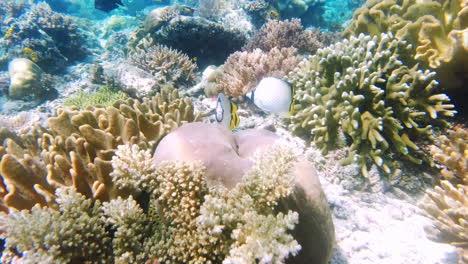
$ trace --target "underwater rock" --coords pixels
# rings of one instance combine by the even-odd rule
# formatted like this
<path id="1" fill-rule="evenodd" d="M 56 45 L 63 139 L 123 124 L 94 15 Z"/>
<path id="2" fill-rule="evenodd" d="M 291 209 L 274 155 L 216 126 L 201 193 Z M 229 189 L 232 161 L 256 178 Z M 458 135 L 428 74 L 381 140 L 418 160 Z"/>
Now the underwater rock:
<path id="1" fill-rule="evenodd" d="M 121 63 L 116 66 L 114 65 L 110 68 L 105 69 L 108 74 L 117 82 L 122 91 L 130 95 L 138 98 L 142 98 L 151 94 L 152 92 L 155 93 L 157 84 L 153 76 L 149 73 L 135 66 L 131 65 L 127 63 Z"/>
<path id="2" fill-rule="evenodd" d="M 171 19 L 178 15 L 184 15 L 189 16 L 193 15 L 194 11 L 191 7 L 183 5 L 172 5 L 174 6 L 169 6 L 152 10 L 147 16 L 143 24 L 144 30 L 147 32 L 153 32 L 159 29 L 163 24 L 167 22 Z"/>
<path id="3" fill-rule="evenodd" d="M 38 96 L 43 93 L 41 82 L 42 71 L 40 67 L 36 64 L 30 60 L 22 58 L 12 60 L 8 67 L 10 78 L 10 83 L 8 91 L 8 96 L 13 99 L 24 99 L 27 97 L 33 97 Z"/>
<path id="4" fill-rule="evenodd" d="M 246 40 L 246 36 L 239 31 L 228 30 L 223 25 L 201 17 L 195 17 L 179 15 L 173 18 L 154 34 L 153 38 L 159 43 L 181 51 L 192 57 L 197 58 L 198 66 L 203 67 L 213 64 L 218 65 L 222 64 L 229 55 L 243 46 Z"/>
<path id="5" fill-rule="evenodd" d="M 206 168 L 205 176 L 208 186 L 214 186 L 219 183 L 228 188 L 232 188 L 241 181 L 242 177 L 252 166 L 251 158 L 255 152 L 265 149 L 273 144 L 280 137 L 272 132 L 265 130 L 248 130 L 232 133 L 217 124 L 209 124 L 196 122 L 183 125 L 163 138 L 156 149 L 153 158 L 154 163 L 158 165 L 165 161 L 173 161 L 178 160 L 190 162 L 200 159 Z M 299 223 L 293 231 L 294 236 L 301 245 L 302 249 L 297 256 L 289 258 L 287 263 L 327 263 L 330 259 L 335 236 L 333 223 L 327 201 L 323 192 L 315 169 L 307 161 L 299 159 L 294 167 L 295 185 L 293 194 L 280 202 L 280 211 L 293 210 L 299 212 Z"/>

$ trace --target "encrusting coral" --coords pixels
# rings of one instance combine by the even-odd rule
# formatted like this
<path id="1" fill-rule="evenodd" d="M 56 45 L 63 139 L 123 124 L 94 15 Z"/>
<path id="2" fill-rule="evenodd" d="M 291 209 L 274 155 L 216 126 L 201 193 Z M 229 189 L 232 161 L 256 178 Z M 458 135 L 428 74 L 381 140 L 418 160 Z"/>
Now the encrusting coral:
<path id="1" fill-rule="evenodd" d="M 141 171 L 134 170 L 129 178 L 137 180 L 137 176 L 152 170 L 151 183 L 142 188 L 149 196 L 147 203 L 140 203 L 132 198 L 118 198 L 102 204 L 96 200 L 88 199 L 71 187 L 61 187 L 56 190 L 57 204 L 49 208 L 36 206 L 30 211 L 26 210 L 19 212 L 14 209 L 8 214 L 0 212 L 0 227 L 8 249 L 4 255 L 5 264 L 12 251 L 17 253 L 16 260 L 32 263 L 42 260 L 57 263 L 72 263 L 76 261 L 91 261 L 95 263 L 142 263 L 147 260 L 155 259 L 162 263 L 273 263 L 277 264 L 284 263 L 289 256 L 297 254 L 301 247 L 288 231 L 294 228 L 298 221 L 298 213 L 290 211 L 286 213 L 277 213 L 273 210 L 279 200 L 292 194 L 294 185 L 290 171 L 296 159 L 290 148 L 276 145 L 256 155 L 253 168 L 234 189 L 209 188 L 204 180 L 205 167 L 199 162 L 190 163 L 178 161 L 166 161 L 151 169 L 139 167 Z M 144 154 L 146 150 L 141 149 L 136 145 L 126 147 L 116 154 L 117 159 L 125 160 L 143 150 L 135 164 L 150 164 L 152 158 Z M 124 172 L 126 168 L 119 168 L 124 163 L 114 163 L 113 168 Z M 35 230 L 33 239 L 27 230 Z"/>
<path id="2" fill-rule="evenodd" d="M 54 190 L 61 186 L 75 186 L 78 192 L 97 199 L 104 200 L 124 194 L 114 187 L 109 175 L 112 170 L 111 160 L 118 145 L 127 144 L 137 144 L 141 147 L 153 149 L 162 137 L 182 124 L 195 121 L 199 118 L 194 112 L 192 102 L 187 98 L 179 98 L 177 90 L 165 90 L 151 99 L 146 99 L 142 102 L 131 99 L 116 102 L 113 106 L 105 108 L 97 107 L 88 107 L 84 110 L 60 109 L 57 117 L 52 117 L 47 120 L 48 128 L 34 128 L 31 133 L 20 138 L 9 138 L 4 141 L 4 152 L 0 161 L 1 189 L 1 203 L 3 211 L 10 207 L 21 209 L 29 209 L 37 203 L 44 205 L 50 205 L 54 203 Z"/>
<path id="3" fill-rule="evenodd" d="M 217 81 L 217 90 L 222 91 L 229 96 L 241 96 L 254 89 L 263 77 L 272 77 L 283 78 L 292 70 L 297 66 L 301 59 L 297 54 L 297 49 L 293 48 L 273 48 L 266 52 L 259 49 L 256 49 L 251 52 L 236 52 L 230 55 L 224 64 L 222 70 L 223 72 Z"/>
<path id="4" fill-rule="evenodd" d="M 419 1 L 415 0 L 368 0 L 366 4 L 355 12 L 352 22 L 344 33 L 346 36 L 355 35 L 362 33 L 376 35 L 387 32 L 392 32 L 398 40 L 406 40 L 413 45 L 414 58 L 435 69 L 439 69 L 443 78 L 447 79 L 446 86 L 448 86 L 457 79 L 466 82 L 468 47 L 466 40 L 468 32 L 468 0 L 454 0 L 450 1 L 438 0 Z M 461 81 L 457 86 L 463 86 Z M 454 80 L 453 74 L 457 75 Z"/>
<path id="5" fill-rule="evenodd" d="M 195 84 L 195 74 L 197 66 L 195 62 L 190 59 L 187 55 L 181 52 L 162 45 L 153 45 L 145 49 L 138 49 L 138 52 L 132 55 L 130 60 L 132 64 L 150 73 L 160 84 L 165 83 L 172 82 L 175 87 L 184 86 L 189 86 Z"/>
<path id="6" fill-rule="evenodd" d="M 125 100 L 130 97 L 122 91 L 117 91 L 113 86 L 106 85 L 91 93 L 88 93 L 80 91 L 70 97 L 66 98 L 63 102 L 63 105 L 75 107 L 79 109 L 82 109 L 89 105 L 97 105 L 105 107 L 113 105 L 116 101 L 121 100 Z"/>
<path id="7" fill-rule="evenodd" d="M 362 34 L 358 37 L 352 37 L 320 50 L 316 54 L 303 61 L 287 78 L 296 90 L 295 99 L 297 103 L 295 107 L 296 113 L 292 116 L 290 128 L 294 133 L 310 137 L 324 152 L 338 146 L 340 130 L 348 137 L 351 151 L 350 158 L 362 167 L 362 175 L 367 175 L 368 162 L 372 161 L 387 173 L 391 173 L 391 162 L 396 159 L 390 156 L 395 155 L 419 164 L 427 157 L 416 144 L 418 139 L 430 138 L 433 130 L 432 125 L 447 125 L 443 118 L 452 116 L 456 113 L 445 94 L 438 94 L 435 72 L 418 70 L 418 65 L 406 66 L 401 60 L 409 57 L 411 46 L 405 42 L 397 40 L 390 33 L 372 37 Z"/>
<path id="8" fill-rule="evenodd" d="M 435 160 L 441 164 L 442 168 L 441 172 L 443 179 L 440 186 L 436 186 L 434 190 L 428 190 L 425 197 L 419 205 L 425 209 L 428 216 L 434 221 L 434 225 L 425 228 L 429 238 L 435 241 L 454 245 L 457 249 L 459 256 L 459 263 L 465 263 L 468 259 L 468 172 L 468 130 L 462 127 L 458 126 L 449 132 L 448 136 L 440 136 L 438 145 L 431 146 L 431 152 Z"/>

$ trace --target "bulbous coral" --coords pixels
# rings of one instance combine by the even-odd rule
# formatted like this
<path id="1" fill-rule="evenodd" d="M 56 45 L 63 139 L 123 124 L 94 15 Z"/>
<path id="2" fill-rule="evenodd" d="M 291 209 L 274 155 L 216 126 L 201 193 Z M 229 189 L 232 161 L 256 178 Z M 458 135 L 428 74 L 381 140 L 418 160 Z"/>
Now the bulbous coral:
<path id="1" fill-rule="evenodd" d="M 276 48 L 276 47 L 267 52 L 264 52 L 259 49 L 256 49 L 251 52 L 236 52 L 230 55 L 224 64 L 223 69 L 223 73 L 217 83 L 218 83 L 217 90 L 222 91 L 229 96 L 241 96 L 254 89 L 263 77 L 273 77 L 282 78 L 286 76 L 291 70 L 295 68 L 301 59 L 297 54 L 297 50 L 294 48 Z"/>
<path id="2" fill-rule="evenodd" d="M 155 77 L 159 83 L 165 83 L 172 82 L 175 87 L 192 85 L 195 81 L 195 74 L 197 66 L 187 55 L 181 52 L 162 45 L 153 45 L 145 50 L 141 50 L 137 53 L 131 56 L 131 61 L 135 66 L 148 72 Z"/>
<path id="3" fill-rule="evenodd" d="M 361 166 L 363 175 L 367 175 L 367 164 L 370 159 L 387 173 L 391 173 L 390 155 L 395 154 L 419 164 L 426 158 L 414 141 L 418 139 L 431 137 L 432 125 L 443 125 L 448 124 L 441 118 L 453 116 L 456 112 L 445 94 L 436 94 L 438 82 L 434 80 L 435 72 L 418 70 L 417 65 L 411 67 L 405 66 L 401 60 L 406 57 L 411 46 L 386 34 L 372 37 L 361 34 L 358 38 L 353 37 L 320 50 L 314 55 L 305 60 L 292 72 L 288 75 L 288 80 L 296 89 L 296 113 L 292 116 L 290 128 L 294 133 L 310 137 L 324 152 L 336 146 L 340 129 L 350 138 L 351 152 L 350 157 Z"/>
<path id="4" fill-rule="evenodd" d="M 468 30 L 468 0 L 455 0 L 451 1 L 437 0 L 422 1 L 412 0 L 368 0 L 366 4 L 355 12 L 352 22 L 343 34 L 347 36 L 363 33 L 375 35 L 386 32 L 392 32 L 398 40 L 406 40 L 413 45 L 414 58 L 434 69 L 441 69 L 444 75 L 450 76 L 443 76 L 448 86 L 456 80 L 450 78 L 454 73 L 458 73 L 457 79 L 466 80 L 466 58 L 468 54 L 468 45 L 466 41 Z"/>
<path id="5" fill-rule="evenodd" d="M 197 120 L 198 116 L 194 114 L 191 101 L 186 98 L 179 98 L 176 90 L 164 91 L 151 99 L 146 99 L 142 102 L 135 100 L 120 101 L 108 108 L 90 107 L 82 111 L 63 109 L 59 110 L 57 117 L 48 118 L 48 128 L 35 128 L 32 135 L 25 135 L 20 140 L 8 138 L 5 142 L 5 150 L 0 163 L 0 173 L 2 180 L 1 204 L 5 207 L 12 207 L 20 209 L 29 209 L 37 203 L 45 205 L 54 203 L 54 190 L 60 186 L 75 186 L 78 191 L 86 196 L 104 200 L 121 195 L 128 195 L 117 189 L 109 176 L 112 170 L 111 160 L 118 145 L 127 144 L 138 144 L 143 148 L 153 148 L 162 137 L 181 124 Z"/>

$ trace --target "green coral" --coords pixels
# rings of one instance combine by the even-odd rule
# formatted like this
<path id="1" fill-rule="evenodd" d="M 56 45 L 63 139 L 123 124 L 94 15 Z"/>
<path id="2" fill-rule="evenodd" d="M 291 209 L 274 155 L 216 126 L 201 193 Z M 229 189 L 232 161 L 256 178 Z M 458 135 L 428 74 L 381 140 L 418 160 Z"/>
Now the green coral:
<path id="1" fill-rule="evenodd" d="M 456 112 L 445 94 L 437 94 L 438 82 L 434 80 L 435 72 L 418 70 L 418 64 L 411 67 L 404 65 L 403 60 L 408 60 L 411 53 L 411 46 L 405 42 L 397 40 L 390 33 L 372 37 L 362 34 L 319 50 L 316 54 L 303 61 L 286 79 L 295 87 L 296 112 L 291 119 L 290 129 L 297 134 L 308 136 L 325 152 L 335 147 L 341 130 L 350 140 L 351 151 L 350 157 L 361 166 L 363 175 L 367 175 L 367 167 L 370 159 L 387 173 L 391 173 L 391 162 L 396 154 L 420 165 L 427 155 L 417 146 L 417 139 L 431 138 L 434 125 L 446 126 L 447 122 L 442 118 L 453 116 Z"/>
<path id="2" fill-rule="evenodd" d="M 56 193 L 58 206 L 57 210 L 50 208 L 42 208 L 36 204 L 30 212 L 26 210 L 21 211 L 11 210 L 9 214 L 0 213 L 0 221 L 2 232 L 1 237 L 6 240 L 6 248 L 15 248 L 20 252 L 25 252 L 22 258 L 23 263 L 39 263 L 39 260 L 51 260 L 55 263 L 83 263 L 87 261 L 95 263 L 108 263 L 111 259 L 111 241 L 103 219 L 99 201 L 93 201 L 78 193 L 73 188 L 66 187 L 57 189 Z"/>
<path id="3" fill-rule="evenodd" d="M 74 106 L 79 109 L 83 109 L 88 105 L 108 107 L 113 105 L 116 101 L 121 100 L 125 100 L 129 98 L 129 96 L 123 92 L 117 91 L 113 87 L 109 86 L 103 86 L 96 91 L 91 93 L 80 91 L 68 98 L 63 101 L 63 104 L 67 106 Z"/>

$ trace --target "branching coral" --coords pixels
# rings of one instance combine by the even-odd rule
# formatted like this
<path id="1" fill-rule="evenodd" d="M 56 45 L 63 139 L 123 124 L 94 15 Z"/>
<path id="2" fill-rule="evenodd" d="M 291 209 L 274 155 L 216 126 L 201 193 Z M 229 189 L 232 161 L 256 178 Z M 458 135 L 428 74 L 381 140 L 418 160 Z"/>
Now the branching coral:
<path id="1" fill-rule="evenodd" d="M 443 166 L 441 173 L 444 178 L 441 182 L 441 186 L 436 186 L 434 190 L 427 190 L 425 199 L 420 204 L 426 211 L 428 215 L 434 222 L 434 226 L 428 226 L 426 229 L 429 238 L 438 242 L 449 243 L 457 247 L 460 258 L 459 264 L 468 261 L 468 155 L 468 130 L 461 127 L 456 127 L 446 136 L 440 136 L 438 146 L 431 146 L 431 151 L 435 160 Z"/>
<path id="2" fill-rule="evenodd" d="M 31 211 L 11 211 L 8 215 L 0 212 L 0 227 L 3 232 L 1 236 L 6 242 L 6 248 L 15 248 L 20 252 L 27 252 L 22 257 L 22 263 L 38 263 L 38 260 L 49 259 L 56 263 L 92 262 L 97 263 L 108 263 L 111 259 L 111 241 L 103 219 L 99 201 L 92 201 L 70 188 L 58 188 L 57 193 L 57 200 L 58 206 L 57 210 L 50 208 L 42 208 L 38 206 L 34 206 Z"/>
<path id="3" fill-rule="evenodd" d="M 13 210 L 8 214 L 0 213 L 0 227 L 4 231 L 2 235 L 10 252 L 18 252 L 21 256 L 21 260 L 31 264 L 45 259 L 50 262 L 63 263 L 71 263 L 75 261 L 91 261 L 95 263 L 142 263 L 147 260 L 155 259 L 163 263 L 285 263 L 285 259 L 300 250 L 298 243 L 287 231 L 293 229 L 298 221 L 298 213 L 290 211 L 286 213 L 275 213 L 273 206 L 282 198 L 289 196 L 293 190 L 293 176 L 290 170 L 296 161 L 291 149 L 275 146 L 263 154 L 258 154 L 251 172 L 246 175 L 244 181 L 232 190 L 209 188 L 205 181 L 205 167 L 199 162 L 190 163 L 173 161 L 160 164 L 153 175 L 153 181 L 144 188 L 151 195 L 146 203 L 138 203 L 131 196 L 125 199 L 119 198 L 103 203 L 87 198 L 68 186 L 56 189 L 57 204 L 50 208 L 35 206 L 31 212 Z M 151 157 L 145 157 L 145 151 L 129 146 L 116 155 L 122 156 L 135 154 L 142 158 L 143 164 L 149 164 Z M 128 169 L 129 178 L 138 181 L 136 175 L 141 175 L 151 168 L 140 167 L 141 171 Z M 121 171 L 126 171 L 126 164 L 117 163 L 113 166 Z M 212 228 L 213 224 L 224 224 L 225 226 Z M 262 189 L 264 179 L 268 189 Z"/>
<path id="4" fill-rule="evenodd" d="M 198 116 L 194 114 L 191 100 L 179 98 L 176 90 L 162 92 L 151 99 L 146 99 L 142 102 L 136 100 L 118 101 L 114 106 L 105 108 L 97 107 L 90 107 L 82 111 L 63 109 L 59 110 L 57 117 L 48 118 L 48 129 L 38 128 L 34 130 L 32 135 L 25 135 L 22 140 L 9 139 L 5 141 L 5 154 L 1 156 L 0 169 L 3 191 L 1 195 L 1 202 L 3 206 L 21 209 L 30 209 L 34 204 L 39 203 L 45 205 L 54 203 L 54 190 L 60 186 L 75 186 L 77 191 L 89 197 L 105 200 L 119 195 L 128 195 L 116 189 L 109 175 L 112 170 L 111 160 L 118 145 L 127 144 L 138 144 L 143 148 L 154 147 L 162 137 L 177 127 L 184 123 L 197 120 Z"/>
<path id="5" fill-rule="evenodd" d="M 322 48 L 329 45 L 337 37 L 332 33 L 325 33 L 318 30 L 304 30 L 299 19 L 291 19 L 282 21 L 270 20 L 262 26 L 258 32 L 253 36 L 243 49 L 249 51 L 251 51 L 257 48 L 267 52 L 274 48 L 282 48 L 293 47 L 297 48 L 299 53 L 307 53 L 314 54 L 318 48 Z"/>
<path id="6" fill-rule="evenodd" d="M 443 73 L 456 72 L 462 72 L 465 76 L 468 69 L 464 66 L 468 52 L 468 45 L 466 42 L 468 31 L 468 1 L 464 0 L 455 0 L 451 1 L 437 0 L 422 1 L 412 0 L 369 0 L 364 6 L 355 12 L 352 23 L 344 33 L 348 36 L 363 33 L 375 35 L 386 32 L 392 32 L 398 40 L 406 40 L 412 45 L 415 53 L 414 58 L 423 62 L 427 65 L 434 69 L 442 68 L 449 68 Z"/>
<path id="7" fill-rule="evenodd" d="M 228 57 L 223 67 L 223 73 L 217 82 L 218 84 L 217 90 L 222 91 L 229 96 L 241 96 L 254 89 L 263 77 L 272 77 L 283 78 L 293 69 L 297 66 L 301 59 L 297 54 L 297 50 L 294 48 L 274 48 L 267 52 L 263 52 L 259 48 L 251 52 L 236 52 Z"/>
<path id="8" fill-rule="evenodd" d="M 138 67 L 152 74 L 159 83 L 173 82 L 174 86 L 176 87 L 184 85 L 185 86 L 193 85 L 195 81 L 195 74 L 197 66 L 187 55 L 181 52 L 162 45 L 154 45 L 131 56 L 131 62 Z"/>
<path id="9" fill-rule="evenodd" d="M 318 51 L 317 54 L 303 61 L 287 78 L 297 91 L 295 97 L 298 103 L 295 107 L 297 111 L 292 117 L 290 127 L 295 133 L 308 136 L 324 151 L 336 147 L 340 129 L 351 139 L 351 157 L 361 166 L 363 175 L 367 175 L 367 161 L 371 160 L 387 173 L 391 173 L 390 162 L 395 159 L 389 157 L 394 154 L 419 164 L 425 159 L 425 155 L 416 144 L 417 139 L 430 138 L 433 130 L 432 125 L 443 125 L 447 123 L 442 118 L 453 116 L 455 112 L 446 95 L 437 93 L 437 83 L 434 79 L 435 72 L 418 70 L 417 65 L 410 67 L 406 66 L 400 61 L 406 57 L 411 47 L 403 41 L 396 40 L 390 35 L 384 34 L 372 37 L 361 34 L 358 38 L 353 37 Z"/>

